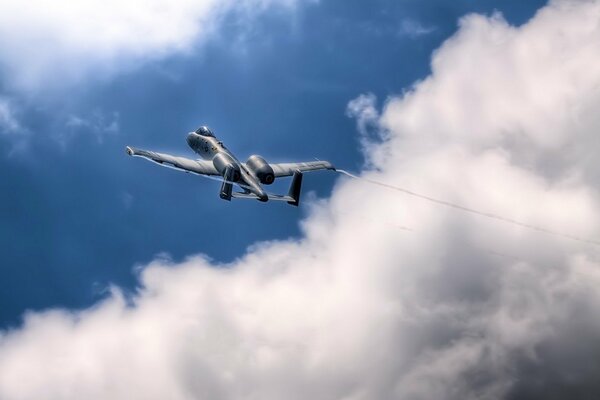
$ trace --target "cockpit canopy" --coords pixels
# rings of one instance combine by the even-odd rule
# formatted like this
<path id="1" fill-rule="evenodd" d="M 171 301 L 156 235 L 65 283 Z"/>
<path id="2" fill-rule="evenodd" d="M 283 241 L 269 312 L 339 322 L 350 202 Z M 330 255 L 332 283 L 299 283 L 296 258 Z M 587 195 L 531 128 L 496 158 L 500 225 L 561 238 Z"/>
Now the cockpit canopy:
<path id="1" fill-rule="evenodd" d="M 205 136 L 214 137 L 214 135 L 211 130 L 207 127 L 205 126 L 201 126 L 194 132 L 200 135 Z"/>

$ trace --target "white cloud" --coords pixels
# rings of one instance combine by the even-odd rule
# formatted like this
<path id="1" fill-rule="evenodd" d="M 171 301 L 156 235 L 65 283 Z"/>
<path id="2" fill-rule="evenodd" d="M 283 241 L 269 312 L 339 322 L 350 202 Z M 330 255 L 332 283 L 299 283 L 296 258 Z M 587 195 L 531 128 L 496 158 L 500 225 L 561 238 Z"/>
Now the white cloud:
<path id="1" fill-rule="evenodd" d="M 373 93 L 364 94 L 349 102 L 346 111 L 347 116 L 356 119 L 357 128 L 360 135 L 360 141 L 362 152 L 368 166 L 372 166 L 372 158 L 380 150 L 378 138 L 381 134 L 379 122 L 380 115 L 376 107 L 376 97 Z"/>
<path id="2" fill-rule="evenodd" d="M 76 83 L 85 78 L 96 77 L 98 73 L 105 75 L 120 69 L 126 69 L 145 61 L 159 59 L 172 53 L 189 51 L 194 45 L 206 39 L 217 27 L 224 14 L 231 10 L 239 11 L 246 17 L 272 6 L 292 7 L 297 0 L 245 0 L 241 1 L 193 0 L 170 1 L 166 0 L 141 1 L 137 0 L 117 1 L 84 0 L 75 2 L 34 0 L 27 2 L 0 0 L 0 62 L 9 83 L 19 89 L 33 90 Z"/>
<path id="3" fill-rule="evenodd" d="M 419 22 L 411 19 L 405 19 L 400 23 L 399 36 L 408 36 L 414 39 L 422 36 L 430 34 L 434 32 L 436 28 L 431 26 L 426 26 Z"/>
<path id="4" fill-rule="evenodd" d="M 141 289 L 128 301 L 115 289 L 107 300 L 81 313 L 61 310 L 27 314 L 23 326 L 0 337 L 0 399 L 63 398 L 357 399 L 398 398 L 402 399 L 531 397 L 548 398 L 555 395 L 596 397 L 600 299 L 597 248 L 454 211 L 356 181 L 341 180 L 330 199 L 313 205 L 311 216 L 302 222 L 304 237 L 297 241 L 259 243 L 233 264 L 217 266 L 199 256 L 177 264 L 158 259 L 141 271 Z M 567 233 L 596 238 L 600 232 L 594 133 L 600 128 L 596 111 L 600 97 L 600 71 L 590 67 L 600 63 L 600 1 L 559 1 L 548 6 L 521 28 L 510 27 L 498 15 L 491 18 L 473 15 L 462 20 L 459 32 L 434 54 L 432 75 L 401 97 L 388 99 L 378 122 L 383 142 L 373 145 L 372 162 L 379 172 L 365 172 L 369 177 Z M 358 116 L 374 116 L 374 100 L 353 102 Z"/>
<path id="5" fill-rule="evenodd" d="M 376 98 L 374 94 L 370 93 L 368 94 L 364 94 L 349 102 L 347 109 L 347 114 L 349 117 L 356 118 L 359 131 L 363 136 L 368 136 L 370 128 L 377 128 L 379 117 L 379 113 L 376 107 Z"/>
<path id="6" fill-rule="evenodd" d="M 118 134 L 119 130 L 119 112 L 106 113 L 101 110 L 95 110 L 89 115 L 85 117 L 75 115 L 71 115 L 67 118 L 65 130 L 61 130 L 59 134 L 56 138 L 63 147 L 66 146 L 70 138 L 74 135 L 80 133 L 88 133 L 94 135 L 99 143 L 102 143 L 104 136 Z"/>
<path id="7" fill-rule="evenodd" d="M 15 109 L 11 101 L 6 98 L 0 97 L 0 133 L 7 134 L 12 134 L 24 131 L 17 119 Z"/>

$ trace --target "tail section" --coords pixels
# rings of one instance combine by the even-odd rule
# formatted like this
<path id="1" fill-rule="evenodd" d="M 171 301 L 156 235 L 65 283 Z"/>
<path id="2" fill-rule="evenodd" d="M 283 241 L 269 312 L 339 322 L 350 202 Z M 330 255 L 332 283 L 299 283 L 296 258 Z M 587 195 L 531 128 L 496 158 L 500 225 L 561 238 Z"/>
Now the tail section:
<path id="1" fill-rule="evenodd" d="M 221 199 L 230 200 L 231 198 L 252 199 L 256 199 L 263 202 L 268 200 L 285 201 L 289 204 L 297 207 L 299 204 L 303 174 L 298 171 L 294 172 L 288 195 L 268 194 L 264 193 L 263 198 L 253 191 L 247 190 L 244 192 L 232 192 L 232 184 L 228 177 L 227 171 L 224 176 L 225 178 L 221 188 L 220 195 Z"/>
<path id="2" fill-rule="evenodd" d="M 288 193 L 288 197 L 292 200 L 286 202 L 289 204 L 294 206 L 298 206 L 300 201 L 301 189 L 303 175 L 300 171 L 295 171 L 292 180 L 290 188 Z"/>

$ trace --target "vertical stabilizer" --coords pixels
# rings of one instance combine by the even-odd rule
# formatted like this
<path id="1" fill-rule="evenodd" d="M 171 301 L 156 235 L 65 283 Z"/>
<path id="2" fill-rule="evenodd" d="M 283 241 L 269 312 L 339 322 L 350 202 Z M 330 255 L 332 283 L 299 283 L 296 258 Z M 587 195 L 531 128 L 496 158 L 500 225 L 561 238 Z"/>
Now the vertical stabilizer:
<path id="1" fill-rule="evenodd" d="M 293 177 L 290 188 L 288 194 L 293 200 L 287 203 L 294 206 L 298 206 L 299 204 L 303 174 L 299 171 L 295 171 Z"/>

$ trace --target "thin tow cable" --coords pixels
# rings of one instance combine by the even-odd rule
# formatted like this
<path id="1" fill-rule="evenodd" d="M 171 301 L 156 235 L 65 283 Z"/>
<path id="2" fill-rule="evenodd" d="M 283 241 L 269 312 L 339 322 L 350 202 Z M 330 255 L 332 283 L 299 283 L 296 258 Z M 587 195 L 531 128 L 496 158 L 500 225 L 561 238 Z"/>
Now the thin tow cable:
<path id="1" fill-rule="evenodd" d="M 372 184 L 390 189 L 440 205 L 492 219 L 518 226 L 535 231 L 584 243 L 600 246 L 600 242 L 576 236 L 571 234 L 563 233 L 551 230 L 544 227 L 537 226 L 522 222 L 493 213 L 481 211 L 461 205 L 438 199 L 425 195 L 414 192 L 404 188 L 395 186 L 363 177 L 358 176 L 341 169 L 337 169 L 336 171 L 349 177 L 358 180 L 364 181 Z"/>

